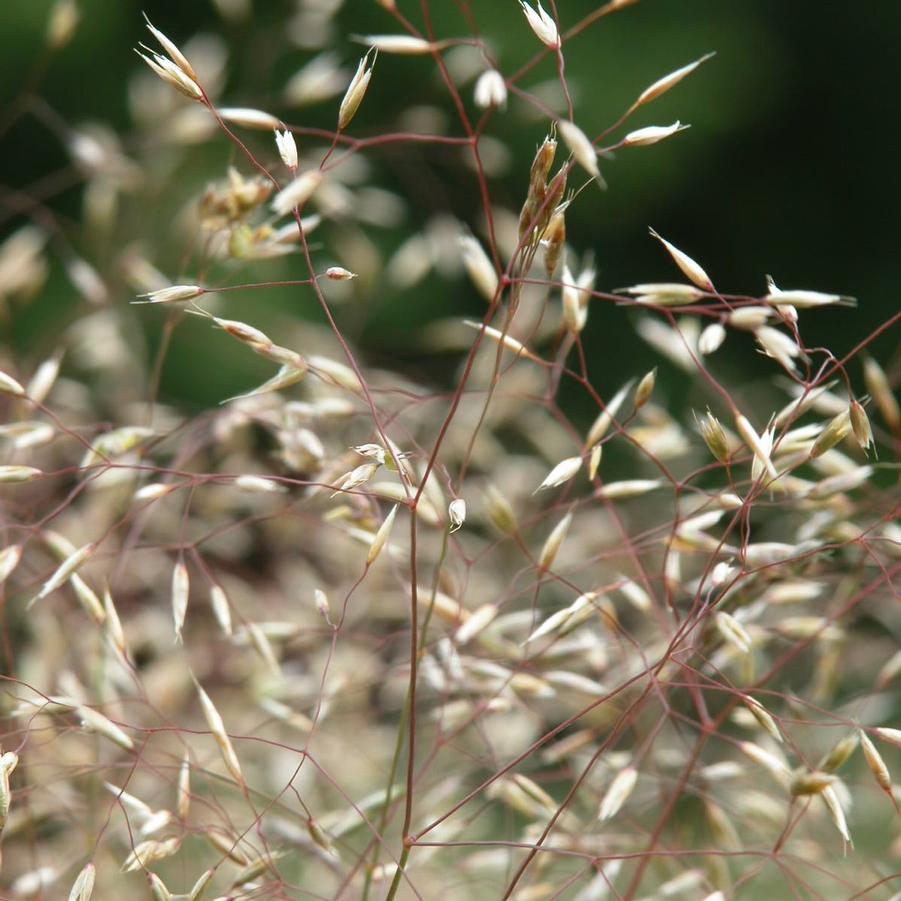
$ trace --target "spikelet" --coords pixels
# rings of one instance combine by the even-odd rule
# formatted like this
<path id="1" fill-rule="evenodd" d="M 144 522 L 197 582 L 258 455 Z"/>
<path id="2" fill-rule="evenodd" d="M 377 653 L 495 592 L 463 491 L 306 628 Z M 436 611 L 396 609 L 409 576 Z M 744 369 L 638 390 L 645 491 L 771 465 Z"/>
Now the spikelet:
<path id="1" fill-rule="evenodd" d="M 244 785 L 244 779 L 240 764 L 220 714 L 206 692 L 192 674 L 195 687 L 200 701 L 203 714 L 210 731 L 219 747 L 221 755 L 226 767 L 232 776 L 239 785 Z"/>
<path id="2" fill-rule="evenodd" d="M 703 63 L 716 54 L 709 53 L 659 79 L 643 91 L 633 106 L 633 108 L 649 103 L 668 91 L 691 73 Z"/>
<path id="3" fill-rule="evenodd" d="M 341 101 L 338 117 L 338 130 L 342 131 L 349 125 L 357 111 L 367 91 L 375 61 L 375 54 L 367 53 L 360 61 L 356 71 Z"/>
<path id="4" fill-rule="evenodd" d="M 620 771 L 615 777 L 608 788 L 602 800 L 598 815 L 598 820 L 605 821 L 616 815 L 631 795 L 637 782 L 638 772 L 634 767 L 628 766 Z"/>
<path id="5" fill-rule="evenodd" d="M 177 786 L 176 813 L 183 822 L 187 819 L 190 809 L 191 800 L 190 777 L 190 760 L 187 752 L 185 752 L 179 771 Z"/>
<path id="6" fill-rule="evenodd" d="M 497 274 L 493 264 L 477 239 L 469 234 L 462 234 L 459 239 L 464 266 L 473 284 L 485 300 L 492 301 L 497 293 L 499 282 Z"/>
<path id="7" fill-rule="evenodd" d="M 387 515 L 372 539 L 367 553 L 366 562 L 367 569 L 376 560 L 388 539 L 396 516 L 399 504 L 395 504 Z"/>
<path id="8" fill-rule="evenodd" d="M 546 540 L 539 556 L 539 569 L 546 570 L 551 568 L 569 529 L 572 523 L 573 517 L 572 512 L 568 512 L 556 525 Z"/>
<path id="9" fill-rule="evenodd" d="M 171 589 L 171 600 L 175 638 L 176 642 L 181 643 L 182 639 L 182 631 L 188 606 L 189 590 L 189 576 L 187 568 L 183 561 L 179 560 L 173 569 Z"/>
<path id="10" fill-rule="evenodd" d="M 150 839 L 142 842 L 135 846 L 123 863 L 121 868 L 123 872 L 133 872 L 147 867 L 147 865 L 172 856 L 180 849 L 181 839 L 177 837 L 173 837 L 163 840 L 156 840 Z"/>
<path id="11" fill-rule="evenodd" d="M 877 783 L 885 792 L 892 793 L 892 780 L 889 770 L 879 752 L 867 734 L 862 729 L 859 733 L 860 746 L 867 764 Z"/>
<path id="12" fill-rule="evenodd" d="M 868 391 L 886 424 L 893 430 L 898 431 L 901 427 L 901 408 L 892 390 L 886 374 L 875 360 L 870 357 L 865 357 L 863 363 L 863 376 Z"/>
<path id="13" fill-rule="evenodd" d="M 592 177 L 602 183 L 597 160 L 597 152 L 591 141 L 582 130 L 573 123 L 567 120 L 558 120 L 557 125 L 558 131 L 575 159 Z"/>
<path id="14" fill-rule="evenodd" d="M 91 901 L 95 882 L 96 870 L 94 863 L 88 863 L 82 868 L 73 884 L 68 897 L 68 901 Z"/>
<path id="15" fill-rule="evenodd" d="M 694 284 L 704 291 L 714 291 L 713 285 L 709 277 L 700 265 L 685 253 L 663 238 L 653 229 L 649 229 L 651 235 L 661 242 L 683 274 Z"/>
<path id="16" fill-rule="evenodd" d="M 582 465 L 582 457 L 571 457 L 563 460 L 554 467 L 548 474 L 536 490 L 536 492 L 561 485 L 570 480 L 577 474 Z"/>
<path id="17" fill-rule="evenodd" d="M 543 9 L 540 0 L 536 0 L 536 8 L 532 8 L 525 0 L 520 0 L 520 4 L 529 26 L 538 39 L 552 50 L 560 47 L 560 37 L 556 23 L 552 17 Z"/>

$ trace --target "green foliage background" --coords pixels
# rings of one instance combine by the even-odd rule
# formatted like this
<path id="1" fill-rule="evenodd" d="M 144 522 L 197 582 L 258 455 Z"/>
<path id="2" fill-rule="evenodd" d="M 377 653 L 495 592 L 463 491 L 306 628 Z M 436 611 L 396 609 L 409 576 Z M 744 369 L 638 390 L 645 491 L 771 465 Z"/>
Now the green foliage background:
<path id="1" fill-rule="evenodd" d="M 663 145 L 621 153 L 604 167 L 610 191 L 571 208 L 567 235 L 577 249 L 594 251 L 601 289 L 673 276 L 671 265 L 645 231 L 650 224 L 701 261 L 724 291 L 760 294 L 768 271 L 783 287 L 805 287 L 851 294 L 861 299 L 858 311 L 832 310 L 805 323 L 806 340 L 843 354 L 897 308 L 901 265 L 896 248 L 901 189 L 892 138 L 901 7 L 893 3 L 823 4 L 814 0 L 645 0 L 595 25 L 566 46 L 567 70 L 583 129 L 592 134 L 612 123 L 641 89 L 663 74 L 713 49 L 719 54 L 698 73 L 637 117 L 634 125 L 690 122 L 693 128 Z M 297 6 L 287 0 L 256 0 L 252 19 L 240 26 L 226 24 L 208 2 L 85 0 L 79 34 L 44 75 L 39 94 L 70 124 L 104 120 L 128 136 L 126 83 L 139 62 L 131 49 L 144 38 L 142 10 L 179 43 L 201 30 L 223 35 L 232 53 L 224 102 L 268 109 L 293 124 L 333 127 L 337 100 L 296 111 L 283 106 L 279 92 L 288 78 L 314 54 L 299 48 L 284 54 L 284 28 Z M 417 358 L 410 330 L 440 314 L 480 313 L 481 303 L 467 284 L 432 278 L 408 292 L 387 296 L 381 284 L 359 292 L 352 303 L 366 307 L 344 312 L 341 322 L 375 360 L 402 362 L 440 379 L 444 362 Z M 385 258 L 435 210 L 448 209 L 465 222 L 477 223 L 480 207 L 472 174 L 444 150 L 371 151 L 379 184 L 403 195 L 409 209 L 401 227 L 368 231 Z M 163 398 L 203 406 L 247 386 L 265 367 L 200 328 L 180 328 L 163 374 Z M 183 251 L 168 238 L 171 217 L 235 156 L 224 137 L 191 149 L 175 174 L 180 189 L 160 197 L 150 197 L 117 228 L 116 242 L 140 238 L 154 245 L 157 264 L 175 278 Z M 399 113 L 413 105 L 434 104 L 446 111 L 453 130 L 454 114 L 429 59 L 383 57 L 351 132 L 358 137 L 395 127 Z M 69 164 L 64 149 L 42 123 L 26 115 L 0 143 L 0 235 L 20 222 L 16 194 Z M 0 99 L 5 105 L 18 95 L 39 62 L 49 0 L 8 0 L 0 6 Z M 610 390 L 648 354 L 618 308 L 595 304 L 585 337 L 599 389 Z M 522 116 L 523 107 L 514 100 L 508 113 L 495 116 L 487 132 L 503 140 L 514 154 L 507 174 L 491 182 L 494 198 L 515 210 L 520 206 L 528 163 L 546 125 Z M 510 74 L 537 49 L 514 0 L 476 0 L 468 4 L 480 33 L 489 39 L 502 70 Z M 9 340 L 47 353 L 73 309 L 69 284 L 58 273 L 39 300 L 3 327 Z M 113 249 L 78 233 L 80 186 L 75 183 L 47 200 L 78 249 L 102 271 Z M 346 0 L 335 21 L 344 34 L 394 32 L 394 22 L 373 0 Z M 436 35 L 459 36 L 469 33 L 457 0 L 430 2 Z M 315 316 L 309 296 L 270 291 L 254 302 L 255 314 L 275 307 Z M 753 374 L 757 355 L 749 343 L 716 364 Z M 587 0 L 557 0 L 564 27 L 598 6 Z M 260 278 L 298 277 L 297 260 L 259 267 Z M 887 333 L 874 344 L 875 355 L 890 365 L 898 336 Z M 525 88 L 554 75 L 549 58 L 522 81 Z M 349 66 L 360 56 L 360 46 L 339 37 L 338 48 Z M 421 25 L 419 3 L 399 0 L 399 8 Z M 152 353 L 156 317 L 141 317 Z M 665 370 L 671 392 L 681 390 L 679 374 Z M 272 156 L 265 134 L 256 145 Z M 116 293 L 124 305 L 131 297 L 124 288 Z"/>

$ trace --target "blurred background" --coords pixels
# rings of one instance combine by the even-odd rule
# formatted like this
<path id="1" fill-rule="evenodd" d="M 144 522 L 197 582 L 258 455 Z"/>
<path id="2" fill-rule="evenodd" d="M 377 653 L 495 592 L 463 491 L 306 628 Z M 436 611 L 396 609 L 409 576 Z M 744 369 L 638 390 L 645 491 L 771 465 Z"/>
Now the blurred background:
<path id="1" fill-rule="evenodd" d="M 621 152 L 602 165 L 610 190 L 584 193 L 568 214 L 568 239 L 577 254 L 592 253 L 601 290 L 678 275 L 646 228 L 652 226 L 702 263 L 723 292 L 759 295 L 769 272 L 781 287 L 817 289 L 856 296 L 858 309 L 830 309 L 803 319 L 807 345 L 825 344 L 838 355 L 849 350 L 897 309 L 901 262 L 897 247 L 901 186 L 893 140 L 901 5 L 886 3 L 824 5 L 816 0 L 643 0 L 600 21 L 565 45 L 566 70 L 580 126 L 591 135 L 605 129 L 652 81 L 711 50 L 718 54 L 676 89 L 638 114 L 629 127 L 682 121 L 692 128 L 657 146 Z M 264 108 L 293 125 L 333 129 L 340 95 L 362 52 L 347 34 L 397 33 L 396 23 L 374 0 L 226 0 L 180 3 L 151 0 L 83 0 L 81 22 L 70 44 L 49 59 L 43 51 L 50 0 L 8 0 L 0 6 L 0 108 L 7 110 L 0 140 L 0 239 L 29 219 L 51 226 L 63 258 L 73 252 L 98 269 L 109 291 L 109 303 L 125 306 L 136 291 L 121 278 L 121 254 L 137 244 L 172 282 L 200 280 L 186 233 L 176 223 L 231 162 L 247 175 L 250 169 L 221 134 L 170 141 L 164 120 L 137 122 L 144 68 L 132 48 L 148 38 L 141 13 L 179 44 L 222 53 L 218 104 Z M 359 279 L 339 310 L 339 321 L 369 359 L 439 382 L 453 374 L 445 359 L 416 351 L 418 327 L 443 316 L 482 315 L 483 302 L 463 276 L 430 273 L 413 285 L 394 284 L 380 269 L 412 234 L 426 231 L 447 213 L 484 235 L 475 179 L 459 148 L 393 145 L 366 151 L 368 182 L 397 196 L 369 204 L 384 213 L 339 234 L 352 262 L 373 261 L 371 277 Z M 348 132 L 357 138 L 404 128 L 460 134 L 459 122 L 430 59 L 381 55 L 363 105 Z M 161 399 L 198 408 L 241 390 L 268 369 L 249 354 L 188 323 L 176 331 L 162 371 Z M 86 178 L 73 165 L 67 134 L 105 122 L 145 170 L 102 229 L 83 228 Z M 468 37 L 476 27 L 503 73 L 512 74 L 540 48 L 514 0 L 443 0 L 429 4 L 437 36 Z M 547 120 L 513 97 L 486 127 L 490 188 L 497 208 L 519 211 L 534 149 L 546 132 Z M 1 338 L 41 359 L 84 308 L 61 267 L 51 269 L 43 292 L 5 312 Z M 584 337 L 594 381 L 606 392 L 658 358 L 627 325 L 628 310 L 595 303 Z M 295 74 L 324 53 L 345 79 L 319 100 L 298 102 L 285 91 Z M 275 311 L 316 318 L 310 295 L 289 290 L 264 292 L 253 299 L 255 325 Z M 290 257 L 217 274 L 219 283 L 305 276 L 300 258 Z M 143 354 L 152 359 L 164 316 L 137 306 L 125 314 Z M 553 62 L 547 56 L 519 84 L 562 113 Z M 762 372 L 751 339 L 714 360 L 724 374 Z M 471 110 L 475 69 L 462 52 L 448 51 L 449 65 Z M 897 376 L 898 332 L 879 335 L 872 352 Z M 599 6 L 589 0 L 557 0 L 563 30 Z M 246 140 L 265 162 L 277 162 L 269 132 L 251 132 Z M 688 386 L 675 369 L 664 369 L 664 388 L 675 396 Z M 421 27 L 420 3 L 398 0 L 399 9 Z M 336 232 L 321 231 L 314 246 L 333 248 Z M 301 137 L 301 153 L 317 147 Z M 41 101 L 27 100 L 30 84 Z"/>

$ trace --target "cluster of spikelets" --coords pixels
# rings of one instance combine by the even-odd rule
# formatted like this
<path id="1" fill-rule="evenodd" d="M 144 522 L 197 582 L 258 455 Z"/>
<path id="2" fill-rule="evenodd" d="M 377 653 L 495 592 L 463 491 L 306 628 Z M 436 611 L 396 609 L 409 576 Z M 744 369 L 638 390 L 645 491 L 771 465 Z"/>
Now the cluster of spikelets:
<path id="1" fill-rule="evenodd" d="M 893 650 L 901 549 L 893 465 L 901 441 L 901 418 L 889 379 L 874 359 L 841 361 L 803 340 L 806 316 L 854 302 L 837 294 L 780 288 L 770 279 L 762 297 L 722 294 L 704 267 L 653 231 L 682 280 L 598 291 L 590 255 L 575 264 L 565 216 L 572 203 L 594 204 L 602 160 L 620 149 L 655 144 L 684 126 L 646 126 L 604 146 L 566 116 L 549 117 L 530 170 L 519 174 L 520 210 L 489 207 L 483 237 L 437 216 L 424 233 L 412 234 L 383 269 L 373 262 L 366 230 L 395 220 L 400 199 L 366 182 L 369 139 L 346 136 L 378 66 L 403 65 L 398 55 L 433 56 L 463 108 L 456 85 L 473 81 L 473 99 L 486 118 L 502 114 L 512 85 L 482 45 L 432 38 L 416 32 L 386 0 L 398 33 L 358 38 L 368 48 L 353 73 L 343 72 L 326 50 L 289 80 L 287 103 L 335 102 L 336 129 L 324 142 L 264 111 L 220 104 L 225 49 L 210 39 L 196 39 L 184 51 L 148 22 L 160 50 L 138 51 L 149 69 L 131 91 L 137 121 L 172 151 L 222 135 L 237 147 L 226 176 L 193 198 L 177 229 L 198 251 L 193 279 L 167 280 L 145 248 L 122 247 L 117 277 L 162 310 L 169 327 L 214 328 L 222 341 L 262 358 L 271 375 L 224 405 L 191 418 L 154 400 L 155 371 L 163 361 L 138 361 L 124 324 L 159 308 L 122 308 L 99 270 L 67 248 L 62 261 L 73 286 L 91 307 L 39 364 L 7 356 L 0 377 L 4 541 L 0 578 L 5 593 L 4 753 L 0 754 L 0 885 L 13 898 L 771 898 L 812 893 L 827 898 L 878 885 L 898 853 L 897 792 L 889 767 L 901 740 L 891 688 L 901 673 L 901 653 Z M 342 333 L 342 306 L 358 282 L 410 288 L 434 271 L 454 278 L 459 268 L 488 304 L 483 320 L 431 322 L 422 334 L 422 348 L 461 353 L 453 394 L 365 365 Z M 657 370 L 624 374 L 617 392 L 598 395 L 582 343 L 592 305 L 613 303 L 661 361 L 695 378 L 703 410 L 671 409 L 659 395 Z M 65 135 L 76 168 L 85 176 L 85 230 L 111 235 L 119 206 L 164 175 L 128 156 L 111 132 L 95 128 Z M 0 245 L 0 291 L 13 310 L 39 296 L 48 268 L 45 233 L 27 225 Z M 764 400 L 751 400 L 714 376 L 717 351 L 752 338 L 773 365 Z M 255 317 L 270 286 L 289 287 L 320 308 L 324 324 Z M 521 4 L 540 51 L 561 61 L 568 35 L 541 5 Z M 301 3 L 293 32 L 323 49 L 331 41 L 329 4 Z M 577 386 L 598 409 L 593 422 L 573 422 L 557 397 L 563 382 Z M 707 57 L 660 78 L 640 94 L 618 124 L 674 87 Z M 78 21 L 73 1 L 56 4 L 47 40 L 63 47 Z M 485 188 L 489 144 L 472 132 L 462 143 L 478 162 L 473 177 Z M 257 282 L 239 282 L 241 267 L 252 265 Z M 246 6 L 218 0 L 229 16 Z"/>

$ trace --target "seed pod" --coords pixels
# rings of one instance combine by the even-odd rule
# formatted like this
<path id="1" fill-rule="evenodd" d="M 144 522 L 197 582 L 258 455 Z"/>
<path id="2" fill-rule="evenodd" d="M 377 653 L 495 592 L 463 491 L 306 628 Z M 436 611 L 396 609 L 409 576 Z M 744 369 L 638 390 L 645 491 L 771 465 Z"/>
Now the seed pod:
<path id="1" fill-rule="evenodd" d="M 719 421 L 709 409 L 704 417 L 696 421 L 704 441 L 710 451 L 717 460 L 724 463 L 729 460 L 730 454 L 728 442 L 725 431 Z"/>
<path id="2" fill-rule="evenodd" d="M 173 569 L 171 592 L 171 599 L 175 637 L 176 642 L 180 643 L 182 639 L 182 631 L 187 610 L 189 594 L 189 577 L 187 568 L 183 561 L 179 560 Z"/>
<path id="3" fill-rule="evenodd" d="M 561 136 L 575 159 L 593 178 L 600 180 L 600 173 L 597 161 L 597 152 L 592 142 L 581 129 L 572 122 L 567 120 L 559 120 L 557 126 Z"/>
<path id="4" fill-rule="evenodd" d="M 560 47 L 560 38 L 556 23 L 552 17 L 543 9 L 540 0 L 536 0 L 537 9 L 533 9 L 524 0 L 520 0 L 520 4 L 529 26 L 538 39 L 552 50 Z"/>
<path id="5" fill-rule="evenodd" d="M 869 419 L 863 406 L 855 400 L 852 399 L 849 410 L 849 415 L 851 423 L 852 431 L 861 449 L 867 452 L 869 448 L 874 442 L 873 435 Z"/>
<path id="6" fill-rule="evenodd" d="M 545 269 L 549 279 L 553 277 L 558 265 L 566 234 L 564 211 L 559 206 L 552 215 L 543 235 L 543 240 L 545 244 Z"/>

